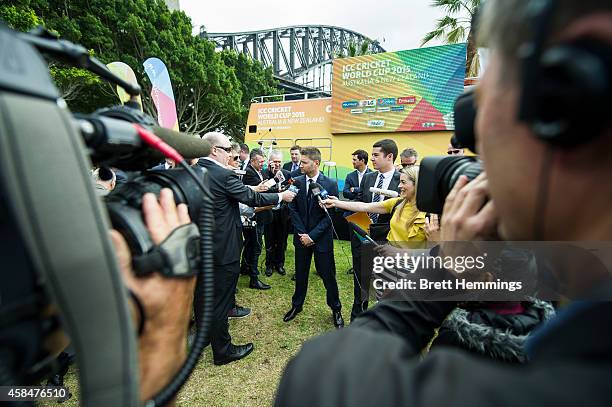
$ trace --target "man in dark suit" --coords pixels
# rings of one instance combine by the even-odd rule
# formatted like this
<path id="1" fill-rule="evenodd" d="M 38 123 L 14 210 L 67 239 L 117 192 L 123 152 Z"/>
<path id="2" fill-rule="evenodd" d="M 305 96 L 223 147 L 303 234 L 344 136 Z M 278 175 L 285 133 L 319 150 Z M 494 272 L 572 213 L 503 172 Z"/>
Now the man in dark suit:
<path id="1" fill-rule="evenodd" d="M 327 294 L 327 304 L 331 309 L 334 326 L 339 328 L 345 325 L 341 313 L 341 304 L 339 298 L 333 248 L 333 235 L 331 221 L 324 211 L 319 205 L 317 199 L 313 194 L 313 186 L 318 184 L 331 195 L 337 196 L 338 190 L 337 183 L 319 172 L 321 153 L 317 148 L 309 147 L 301 150 L 301 170 L 305 174 L 294 179 L 294 184 L 299 190 L 297 197 L 289 206 L 294 230 L 296 281 L 295 291 L 292 300 L 292 307 L 283 318 L 285 322 L 291 321 L 302 309 L 307 290 L 309 269 L 314 254 L 315 266 L 323 281 Z"/>
<path id="2" fill-rule="evenodd" d="M 227 168 L 228 163 L 232 148 L 229 140 L 223 133 L 208 133 L 203 137 L 212 145 L 211 154 L 207 157 L 199 160 L 198 165 L 204 167 L 208 172 L 209 187 L 215 203 L 214 256 L 215 277 L 214 286 L 215 302 L 211 338 L 214 363 L 218 365 L 226 364 L 247 356 L 253 349 L 253 344 L 241 345 L 232 345 L 228 328 L 228 313 L 233 305 L 234 294 L 239 274 L 239 261 L 242 242 L 239 202 L 255 207 L 278 204 L 283 201 L 291 201 L 295 195 L 288 191 L 279 194 L 265 193 L 259 194 L 243 184 L 235 173 Z"/>
<path id="3" fill-rule="evenodd" d="M 300 168 L 300 158 L 301 160 L 300 146 L 295 145 L 290 148 L 291 160 L 283 165 L 283 169 L 289 171 L 292 177 L 296 178 L 301 175 Z"/>
<path id="4" fill-rule="evenodd" d="M 268 277 L 272 275 L 275 269 L 281 276 L 286 274 L 284 266 L 288 234 L 288 224 L 289 210 L 286 204 L 282 204 L 272 208 L 272 218 L 271 222 L 266 224 L 264 230 L 266 254 L 266 268 L 265 273 Z M 291 178 L 289 171 L 281 168 L 282 158 L 282 153 L 277 150 L 271 152 L 267 170 L 265 172 L 265 177 L 276 180 L 276 184 L 268 190 L 271 192 L 278 192 L 287 186 L 288 182 Z"/>
<path id="5" fill-rule="evenodd" d="M 393 165 L 398 154 L 398 148 L 395 142 L 390 139 L 385 139 L 377 142 L 373 145 L 372 150 L 371 159 L 373 167 L 376 171 L 365 174 L 362 179 L 358 190 L 356 200 L 362 202 L 377 202 L 387 199 L 384 195 L 370 193 L 370 187 L 376 187 L 382 189 L 393 190 L 399 192 L 399 186 L 400 174 Z M 371 270 L 362 270 L 361 263 L 361 250 L 362 242 L 353 234 L 351 234 L 351 244 L 354 276 L 354 299 L 351 314 L 351 321 L 353 319 L 368 308 L 368 293 L 369 279 Z M 389 223 L 391 216 L 387 214 L 382 215 L 376 214 L 369 214 L 372 223 Z"/>
<path id="6" fill-rule="evenodd" d="M 265 225 L 272 222 L 272 213 L 270 209 L 258 211 L 255 217 L 256 226 L 244 229 L 245 245 L 243 256 L 244 263 L 243 269 L 250 277 L 249 287 L 255 289 L 270 289 L 270 285 L 264 283 L 259 280 L 259 271 L 258 267 L 259 257 L 262 251 L 263 237 Z M 250 163 L 246 168 L 246 172 L 242 179 L 243 183 L 248 186 L 256 187 L 269 179 L 268 174 L 263 172 L 263 166 L 265 161 L 264 154 L 260 149 L 253 149 L 250 153 Z"/>
<path id="7" fill-rule="evenodd" d="M 355 200 L 359 191 L 359 186 L 364 175 L 372 171 L 367 167 L 368 161 L 368 153 L 364 150 L 357 150 L 352 153 L 352 165 L 355 170 L 347 175 L 342 193 L 344 198 L 350 200 Z"/>

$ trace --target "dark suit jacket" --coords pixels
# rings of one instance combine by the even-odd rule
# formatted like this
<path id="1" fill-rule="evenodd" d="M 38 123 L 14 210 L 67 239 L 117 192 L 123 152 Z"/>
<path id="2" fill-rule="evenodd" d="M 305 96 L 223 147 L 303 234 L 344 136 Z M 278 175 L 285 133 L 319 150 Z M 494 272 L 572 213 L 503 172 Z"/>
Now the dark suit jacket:
<path id="1" fill-rule="evenodd" d="M 302 245 L 297 234 L 307 233 L 315 243 L 314 248 L 316 251 L 323 252 L 333 251 L 333 234 L 330 221 L 323 210 L 320 207 L 316 198 L 312 197 L 310 201 L 310 205 L 307 204 L 306 185 L 306 176 L 302 175 L 294 179 L 294 185 L 300 190 L 293 201 L 289 204 L 289 208 L 294 229 L 294 245 L 298 247 Z M 337 183 L 320 172 L 317 182 L 331 195 L 338 196 L 338 191 Z"/>
<path id="2" fill-rule="evenodd" d="M 245 186 L 234 172 L 205 159 L 200 159 L 197 165 L 205 168 L 208 172 L 209 187 L 214 201 L 215 234 L 214 243 L 214 256 L 215 264 L 222 265 L 239 261 L 242 247 L 242 224 L 240 218 L 238 201 L 250 206 L 265 206 L 278 203 L 278 195 L 271 193 L 258 193 Z"/>
<path id="3" fill-rule="evenodd" d="M 282 169 L 289 171 L 291 174 L 292 170 L 293 163 L 291 160 L 283 165 Z M 299 168 L 298 169 L 295 171 L 299 171 Z M 299 163 L 298 166 L 299 167 Z"/>
<path id="4" fill-rule="evenodd" d="M 281 183 L 281 188 L 284 188 L 288 183 L 288 181 L 291 177 L 290 172 L 286 170 L 281 168 L 280 170 L 285 178 L 285 179 L 286 180 Z M 263 174 L 265 179 L 270 179 L 274 178 L 274 174 L 269 170 L 271 169 L 267 169 Z M 279 192 L 277 183 L 274 186 L 270 188 L 267 192 Z"/>
<path id="5" fill-rule="evenodd" d="M 257 173 L 257 171 L 249 164 L 245 170 L 246 174 L 242 178 L 242 182 L 246 185 L 256 186 L 260 184 L 262 180 Z M 272 214 L 270 210 L 268 210 L 259 212 L 255 215 L 255 219 L 258 224 L 264 225 L 272 221 Z M 264 181 L 270 178 L 270 175 L 269 171 L 262 171 L 262 175 Z M 275 191 L 269 191 L 272 192 L 277 192 Z"/>
<path id="6" fill-rule="evenodd" d="M 454 306 L 453 302 L 383 301 L 353 321 L 350 327 L 306 342 L 296 357 L 288 363 L 277 392 L 275 407 L 336 407 L 383 406 L 432 407 L 456 405 L 477 407 L 494 406 L 612 406 L 612 394 L 609 390 L 609 381 L 612 375 L 612 301 L 585 301 L 572 304 L 532 334 L 526 345 L 531 357 L 530 362 L 522 366 L 505 363 L 497 363 L 454 349 L 434 349 L 421 359 L 421 352 Z M 612 285 L 608 284 L 598 295 L 612 295 Z M 335 361 L 324 369 L 319 368 L 331 359 Z"/>
<path id="7" fill-rule="evenodd" d="M 378 171 L 373 171 L 368 173 L 363 176 L 362 181 L 360 185 L 356 200 L 359 201 L 368 203 L 372 201 L 372 192 L 368 191 L 370 187 L 374 187 L 378 179 L 379 173 Z M 396 169 L 388 188 L 389 190 L 393 190 L 399 192 L 400 172 Z M 390 222 L 391 216 L 390 214 L 381 214 L 378 218 L 378 223 L 386 223 Z M 387 197 L 383 196 L 383 200 L 389 199 Z"/>
<path id="8" fill-rule="evenodd" d="M 354 170 L 353 172 L 349 173 L 346 177 L 343 192 L 343 197 L 349 200 L 353 200 L 357 199 L 357 192 L 351 192 L 350 189 L 351 187 L 355 188 L 359 188 L 359 183 L 358 170 Z M 364 176 L 372 171 L 367 167 Z"/>

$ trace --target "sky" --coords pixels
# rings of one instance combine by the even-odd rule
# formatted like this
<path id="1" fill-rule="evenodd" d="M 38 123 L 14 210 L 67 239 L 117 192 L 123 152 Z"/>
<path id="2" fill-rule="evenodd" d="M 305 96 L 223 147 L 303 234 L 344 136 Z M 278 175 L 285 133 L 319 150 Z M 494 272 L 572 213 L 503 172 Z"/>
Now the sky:
<path id="1" fill-rule="evenodd" d="M 192 24 L 196 27 L 193 32 L 199 32 L 199 26 L 204 25 L 209 33 L 249 31 L 296 25 L 331 25 L 353 30 L 373 39 L 378 40 L 386 51 L 395 51 L 418 48 L 424 35 L 433 29 L 437 20 L 444 16 L 443 11 L 430 6 L 430 0 L 355 0 L 349 1 L 339 0 L 230 0 L 220 1 L 180 0 L 180 7 L 192 20 Z M 439 45 L 439 42 L 431 42 L 430 45 Z"/>

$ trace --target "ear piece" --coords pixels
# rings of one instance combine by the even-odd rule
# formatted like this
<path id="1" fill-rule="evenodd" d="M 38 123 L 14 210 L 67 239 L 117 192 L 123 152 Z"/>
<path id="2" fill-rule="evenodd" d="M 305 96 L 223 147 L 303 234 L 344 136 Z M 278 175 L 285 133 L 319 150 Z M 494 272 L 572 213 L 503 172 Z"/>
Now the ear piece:
<path id="1" fill-rule="evenodd" d="M 570 147 L 588 142 L 600 134 L 609 122 L 609 106 L 608 99 L 611 91 L 610 80 L 611 76 L 610 47 L 600 41 L 592 39 L 583 39 L 575 42 L 558 45 L 546 51 L 542 56 L 540 62 L 540 82 L 537 88 L 535 108 L 532 124 L 534 132 L 539 138 L 557 146 Z"/>

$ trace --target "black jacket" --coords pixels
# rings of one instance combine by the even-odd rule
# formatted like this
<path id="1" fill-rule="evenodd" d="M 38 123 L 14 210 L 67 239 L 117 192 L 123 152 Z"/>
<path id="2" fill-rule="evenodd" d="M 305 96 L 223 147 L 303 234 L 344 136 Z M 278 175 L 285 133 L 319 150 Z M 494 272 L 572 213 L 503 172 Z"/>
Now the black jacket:
<path id="1" fill-rule="evenodd" d="M 345 181 L 344 187 L 342 192 L 343 194 L 343 198 L 350 200 L 354 200 L 358 198 L 359 179 L 358 174 L 358 170 L 355 170 L 347 174 Z M 366 167 L 365 175 L 373 171 Z M 355 192 L 351 192 L 350 189 L 352 187 L 358 190 Z"/>
<path id="2" fill-rule="evenodd" d="M 250 164 L 247 166 L 245 171 L 246 173 L 242 178 L 243 185 L 251 186 L 255 186 L 259 185 L 262 181 L 257 172 Z M 254 217 L 258 224 L 264 225 L 270 223 L 272 220 L 272 214 L 270 210 L 266 210 L 258 212 Z M 267 180 L 271 177 L 269 171 L 262 171 L 263 182 Z"/>
<path id="3" fill-rule="evenodd" d="M 288 161 L 290 162 L 285 163 L 282 168 L 283 169 L 291 173 L 292 171 L 293 162 L 292 161 Z M 299 171 L 299 168 L 296 171 L 300 172 Z M 298 162 L 298 167 L 299 167 L 299 163 Z"/>
<path id="4" fill-rule="evenodd" d="M 242 247 L 242 225 L 239 212 L 238 201 L 250 206 L 264 206 L 278 203 L 278 194 L 268 193 L 260 194 L 245 186 L 234 172 L 206 159 L 200 159 L 197 164 L 207 169 L 210 189 L 214 202 L 214 216 L 215 220 L 214 241 L 214 256 L 215 264 L 222 265 L 239 261 Z"/>
<path id="5" fill-rule="evenodd" d="M 531 336 L 527 344 L 530 362 L 524 365 L 512 365 L 497 363 L 454 349 L 442 348 L 432 350 L 423 360 L 419 360 L 420 353 L 432 336 L 434 331 L 456 305 L 451 302 L 393 302 L 383 301 L 356 319 L 349 328 L 316 338 L 306 343 L 298 354 L 288 365 L 279 386 L 275 406 L 357 407 L 364 406 L 444 407 L 449 406 L 498 407 L 533 406 L 541 407 L 598 406 L 612 406 L 612 393 L 609 389 L 612 366 L 612 302 L 581 301 L 570 305 Z M 608 297 L 612 296 L 612 282 L 604 288 Z"/>
<path id="6" fill-rule="evenodd" d="M 372 202 L 372 193 L 369 189 L 377 183 L 379 172 L 377 171 L 372 171 L 363 176 L 356 199 L 358 201 L 367 203 Z M 395 170 L 388 188 L 389 190 L 393 190 L 399 193 L 400 171 Z M 378 218 L 378 223 L 389 223 L 391 218 L 391 214 L 381 214 Z M 383 196 L 383 200 L 389 199 L 387 197 Z"/>
<path id="7" fill-rule="evenodd" d="M 321 252 L 326 252 L 333 251 L 333 234 L 331 222 L 314 197 L 311 198 L 309 206 L 308 202 L 306 188 L 306 176 L 303 175 L 294 179 L 294 185 L 300 190 L 293 201 L 289 204 L 289 208 L 294 231 L 294 246 L 301 245 L 298 234 L 306 232 L 315 243 L 314 250 Z M 319 173 L 317 181 L 330 195 L 337 196 L 338 192 L 336 181 L 326 177 L 323 173 Z"/>

